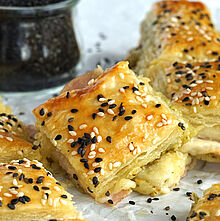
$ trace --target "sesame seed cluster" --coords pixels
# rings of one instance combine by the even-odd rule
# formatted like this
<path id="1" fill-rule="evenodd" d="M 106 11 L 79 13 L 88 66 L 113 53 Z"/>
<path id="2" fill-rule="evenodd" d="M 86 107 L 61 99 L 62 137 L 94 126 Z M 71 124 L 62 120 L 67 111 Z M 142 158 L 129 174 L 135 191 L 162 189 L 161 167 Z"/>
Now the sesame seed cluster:
<path id="1" fill-rule="evenodd" d="M 186 1 L 181 3 L 174 1 L 163 1 L 155 4 L 153 10 L 154 15 L 153 17 L 154 19 L 150 25 L 155 36 L 154 41 L 157 52 L 155 54 L 156 58 L 165 58 L 163 59 L 171 58 L 181 62 L 182 61 L 187 61 L 191 62 L 196 61 L 202 62 L 211 61 L 216 61 L 220 50 L 220 39 L 219 35 L 214 26 L 212 22 L 210 13 L 207 8 L 203 4 L 198 2 L 194 3 Z M 145 22 L 150 22 L 152 18 L 148 18 Z M 143 29 L 147 26 L 146 23 L 143 23 Z M 147 40 L 148 35 L 147 37 L 142 40 Z"/>
<path id="2" fill-rule="evenodd" d="M 188 108 L 192 108 L 195 113 L 197 113 L 198 108 L 216 107 L 219 103 L 220 89 L 219 91 L 220 81 L 220 58 L 219 56 L 218 61 L 214 62 L 194 63 L 193 64 L 189 63 L 185 64 L 176 62 L 172 64 L 172 65 L 165 69 L 166 73 L 167 89 L 167 94 L 172 100 L 172 101 L 180 104 Z"/>
<path id="3" fill-rule="evenodd" d="M 5 113 L 0 113 L 0 152 L 1 150 L 0 162 L 8 162 L 12 160 L 27 157 L 31 159 L 37 159 L 39 160 L 41 158 L 39 150 L 40 145 L 33 145 L 30 141 L 29 133 L 27 129 L 23 123 L 17 119 L 17 117 L 11 114 Z"/>
<path id="4" fill-rule="evenodd" d="M 5 212 L 8 208 L 11 210 L 18 210 L 22 207 L 32 208 L 32 206 L 37 204 L 37 208 L 41 208 L 45 207 L 52 208 L 57 208 L 63 205 L 67 205 L 67 203 L 71 203 L 71 199 L 70 196 L 52 176 L 51 173 L 45 170 L 40 162 L 36 161 L 37 160 L 30 161 L 24 158 L 23 160 L 15 160 L 8 163 L 1 163 L 0 166 L 0 211 Z"/>
<path id="5" fill-rule="evenodd" d="M 101 183 L 111 174 L 116 174 L 124 164 L 134 159 L 146 149 L 164 139 L 168 131 L 172 131 L 178 127 L 181 132 L 185 130 L 184 122 L 179 122 L 170 110 L 159 97 L 155 97 L 146 80 L 138 80 L 136 76 L 129 70 L 127 62 L 121 62 L 97 79 L 89 83 L 88 87 L 84 89 L 68 92 L 50 100 L 34 110 L 37 120 L 37 128 L 43 133 L 49 134 L 52 145 L 61 152 L 71 164 L 76 171 L 72 176 L 84 189 L 88 193 L 95 196 L 97 190 Z M 107 189 L 108 202 L 114 205 L 111 195 L 111 190 Z M 56 126 L 51 126 L 56 123 Z"/>

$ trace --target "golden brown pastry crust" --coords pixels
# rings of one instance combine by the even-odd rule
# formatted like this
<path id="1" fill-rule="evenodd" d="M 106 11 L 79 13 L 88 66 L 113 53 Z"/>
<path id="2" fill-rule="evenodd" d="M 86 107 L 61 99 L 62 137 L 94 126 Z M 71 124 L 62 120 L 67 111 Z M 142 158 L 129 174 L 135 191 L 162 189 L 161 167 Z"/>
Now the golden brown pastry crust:
<path id="1" fill-rule="evenodd" d="M 71 200 L 72 196 L 64 190 L 57 180 L 51 175 L 51 173 L 45 170 L 40 162 L 36 161 L 30 161 L 26 159 L 22 160 L 13 161 L 9 164 L 5 163 L 0 163 L 0 220 L 44 220 L 55 219 L 76 218 L 78 217 L 78 213 L 73 205 Z"/>
<path id="2" fill-rule="evenodd" d="M 133 51 L 129 59 L 133 61 L 133 67 L 135 67 L 135 71 L 140 74 L 145 74 L 143 70 L 152 63 L 158 63 L 164 60 L 171 60 L 181 62 L 210 61 L 218 60 L 218 53 L 220 50 L 220 40 L 219 35 L 212 22 L 210 13 L 206 6 L 202 2 L 180 1 L 161 1 L 154 4 L 151 11 L 148 14 L 146 18 L 143 22 L 141 28 L 142 35 L 141 40 L 141 45 L 138 49 Z M 139 59 L 136 58 L 138 54 Z"/>
<path id="3" fill-rule="evenodd" d="M 187 217 L 187 221 L 197 221 L 201 220 L 208 221 L 219 221 L 220 219 L 220 184 L 216 184 L 204 191 L 204 196 L 192 205 L 192 208 L 188 218 Z"/>
<path id="4" fill-rule="evenodd" d="M 210 14 L 207 8 L 201 2 L 177 1 L 162 1 L 155 4 L 142 25 L 142 37 L 141 41 L 142 47 L 135 51 L 129 56 L 133 61 L 133 67 L 138 73 L 150 78 L 153 88 L 165 94 L 183 113 L 185 118 L 189 120 L 191 124 L 197 128 L 199 138 L 203 139 L 207 146 L 211 141 L 219 141 L 219 137 L 218 133 L 220 124 L 220 63 L 220 39 L 219 34 L 212 23 Z M 204 152 L 197 155 L 198 159 L 205 159 L 209 161 L 219 161 L 219 153 L 220 149 L 212 150 L 208 153 L 204 147 Z M 192 149 L 196 147 L 194 143 Z"/>
<path id="5" fill-rule="evenodd" d="M 128 68 L 128 62 L 120 62 L 114 67 L 106 72 L 95 80 L 94 83 L 85 88 L 66 92 L 55 98 L 49 100 L 45 103 L 36 108 L 33 112 L 37 119 L 36 126 L 41 131 L 41 142 L 44 142 L 43 149 L 49 146 L 52 148 L 50 152 L 56 152 L 57 158 L 61 159 L 61 166 L 65 166 L 70 174 L 74 177 L 84 190 L 98 200 L 104 202 L 107 200 L 111 205 L 113 199 L 118 198 L 113 193 L 119 194 L 118 190 L 112 189 L 119 189 L 126 196 L 130 191 L 131 187 L 134 188 L 136 184 L 131 180 L 141 169 L 141 167 L 152 161 L 160 156 L 161 151 L 165 151 L 172 144 L 177 145 L 179 141 L 176 137 L 181 137 L 187 126 L 180 123 L 177 116 L 171 111 L 165 102 L 161 100 L 160 95 L 154 93 L 148 84 L 148 79 L 137 79 L 133 72 Z M 169 138 L 172 140 L 165 145 L 161 143 Z M 103 195 L 110 190 L 113 192 L 109 194 Z M 93 142 L 90 138 L 94 138 Z"/>
<path id="6" fill-rule="evenodd" d="M 30 136 L 28 131 L 26 127 L 22 122 L 17 119 L 17 117 L 9 113 L 0 113 L 0 162 L 10 162 L 11 160 L 25 158 L 23 157 L 27 157 L 30 159 L 34 159 L 39 160 L 41 159 L 40 150 L 39 152 L 40 146 L 33 145 L 30 140 Z"/>

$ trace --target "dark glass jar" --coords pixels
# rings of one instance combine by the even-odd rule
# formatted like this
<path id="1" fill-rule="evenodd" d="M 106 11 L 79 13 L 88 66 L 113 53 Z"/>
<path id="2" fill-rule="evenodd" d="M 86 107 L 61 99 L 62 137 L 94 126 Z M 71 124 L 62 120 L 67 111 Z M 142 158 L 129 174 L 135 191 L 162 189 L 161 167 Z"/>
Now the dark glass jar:
<path id="1" fill-rule="evenodd" d="M 76 67 L 80 59 L 80 53 L 75 34 L 74 25 L 74 7 L 79 0 L 65 0 L 56 3 L 45 5 L 27 7 L 29 6 L 0 6 L 0 92 L 13 92 L 34 91 L 54 87 L 63 84 L 73 78 L 76 73 Z M 12 0 L 15 2 L 22 0 Z"/>

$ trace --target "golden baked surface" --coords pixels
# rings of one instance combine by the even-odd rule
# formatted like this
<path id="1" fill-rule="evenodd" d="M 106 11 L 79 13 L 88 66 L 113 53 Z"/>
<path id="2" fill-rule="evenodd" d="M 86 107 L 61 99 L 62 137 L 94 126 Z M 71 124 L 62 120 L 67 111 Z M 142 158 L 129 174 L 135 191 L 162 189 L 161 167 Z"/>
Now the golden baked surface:
<path id="1" fill-rule="evenodd" d="M 150 78 L 150 83 L 154 89 L 161 92 L 169 98 L 177 108 L 183 112 L 183 116 L 197 129 L 198 137 L 204 145 L 197 147 L 196 143 L 192 143 L 191 147 L 188 145 L 187 149 L 194 153 L 199 159 L 203 159 L 210 161 L 219 162 L 220 156 L 220 148 L 211 142 L 215 141 L 219 142 L 220 116 L 220 56 L 220 37 L 212 22 L 210 13 L 204 4 L 199 2 L 183 1 L 162 1 L 155 4 L 141 25 L 141 45 L 129 55 L 128 59 L 132 61 L 132 68 L 140 75 L 146 76 Z M 207 152 L 206 146 L 210 146 L 209 152 Z"/>
<path id="2" fill-rule="evenodd" d="M 26 127 L 22 122 L 18 120 L 16 116 L 12 115 L 8 107 L 4 106 L 1 102 L 0 105 L 0 111 L 8 111 L 6 112 L 0 112 L 0 162 L 10 162 L 11 160 L 20 159 L 26 157 L 30 159 L 35 159 L 39 160 L 41 159 L 40 150 L 39 152 L 40 147 L 32 144 L 30 139 L 30 135 L 29 132 Z"/>
<path id="3" fill-rule="evenodd" d="M 204 196 L 198 200 L 195 204 L 192 205 L 192 208 L 188 218 L 187 217 L 187 221 L 196 221 L 200 220 L 209 221 L 219 221 L 220 219 L 220 184 L 216 184 L 204 191 Z"/>
<path id="4" fill-rule="evenodd" d="M 36 161 L 30 161 L 25 159 L 23 160 L 12 161 L 10 164 L 2 163 L 0 165 L 0 220 L 41 220 L 67 218 L 77 218 L 78 216 L 76 211 L 71 201 L 72 196 L 64 190 L 59 183 L 51 174 L 51 173 L 45 170 L 40 162 Z"/>
<path id="5" fill-rule="evenodd" d="M 36 108 L 33 112 L 37 119 L 36 126 L 41 133 L 41 137 L 47 137 L 60 155 L 64 156 L 61 165 L 68 161 L 69 165 L 68 168 L 74 168 L 74 174 L 71 174 L 79 183 L 83 189 L 91 195 L 98 198 L 103 190 L 107 191 L 122 178 L 132 178 L 142 166 L 148 163 L 147 155 L 158 149 L 157 155 L 153 156 L 151 162 L 162 150 L 165 151 L 169 146 L 169 144 L 163 147 L 158 147 L 164 140 L 174 138 L 181 137 L 187 126 L 182 120 L 181 123 L 160 96 L 154 93 L 148 83 L 148 79 L 138 79 L 135 75 L 128 67 L 128 62 L 121 62 L 96 79 L 93 83 L 82 89 L 66 92 L 55 98 L 50 99 L 45 103 Z M 107 193 L 107 198 L 110 204 L 112 204 L 111 196 Z M 133 174 L 129 174 L 135 167 L 138 170 Z"/>

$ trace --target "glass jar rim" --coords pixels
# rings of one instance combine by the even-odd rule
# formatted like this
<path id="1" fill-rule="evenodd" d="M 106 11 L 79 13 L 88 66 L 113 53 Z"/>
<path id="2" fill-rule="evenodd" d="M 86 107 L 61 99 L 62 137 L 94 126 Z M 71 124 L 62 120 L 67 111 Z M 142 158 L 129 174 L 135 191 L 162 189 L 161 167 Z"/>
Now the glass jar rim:
<path id="1" fill-rule="evenodd" d="M 0 15 L 2 12 L 5 16 L 9 16 L 11 15 L 16 16 L 14 15 L 32 16 L 36 14 L 40 14 L 46 12 L 52 12 L 50 13 L 64 9 L 72 8 L 73 7 L 77 4 L 79 0 L 62 0 L 61 2 L 55 3 L 39 6 L 30 6 L 32 7 L 26 6 L 0 6 Z"/>

